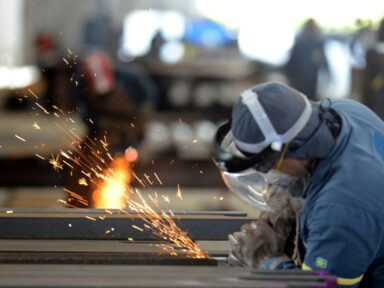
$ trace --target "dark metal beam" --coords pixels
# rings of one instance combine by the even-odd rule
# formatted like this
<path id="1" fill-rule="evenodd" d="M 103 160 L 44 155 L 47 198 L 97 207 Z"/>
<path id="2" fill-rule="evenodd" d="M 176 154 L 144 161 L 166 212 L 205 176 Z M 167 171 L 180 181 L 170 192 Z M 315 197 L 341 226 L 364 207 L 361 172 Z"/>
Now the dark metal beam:
<path id="1" fill-rule="evenodd" d="M 108 210 L 111 214 L 101 210 L 96 209 L 83 211 L 68 209 L 61 209 L 56 212 L 39 211 L 29 212 L 25 212 L 14 210 L 10 213 L 6 213 L 3 208 L 2 214 L 0 210 L 0 239 L 78 239 L 101 240 L 126 240 L 130 238 L 137 240 L 157 240 L 149 229 L 142 232 L 132 227 L 132 225 L 143 227 L 145 223 L 142 217 L 149 217 L 134 213 L 127 214 L 123 213 L 118 214 Z M 177 214 L 174 219 L 177 225 L 185 231 L 188 231 L 188 235 L 194 240 L 226 240 L 228 235 L 240 229 L 242 225 L 253 220 L 249 218 L 240 216 L 210 215 L 205 212 L 205 214 Z"/>
<path id="2" fill-rule="evenodd" d="M 195 259 L 181 254 L 176 257 L 166 253 L 162 254 L 158 253 L 130 253 L 96 252 L 91 253 L 83 252 L 0 252 L 0 264 L 80 264 L 117 265 L 193 265 L 216 266 L 217 262 L 213 259 L 209 258 L 205 259 Z"/>

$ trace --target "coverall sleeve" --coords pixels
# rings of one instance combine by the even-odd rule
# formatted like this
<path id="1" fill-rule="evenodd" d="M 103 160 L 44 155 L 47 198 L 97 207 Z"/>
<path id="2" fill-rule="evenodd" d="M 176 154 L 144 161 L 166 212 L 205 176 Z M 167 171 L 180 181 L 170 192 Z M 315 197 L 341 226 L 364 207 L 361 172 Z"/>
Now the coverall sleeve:
<path id="1" fill-rule="evenodd" d="M 357 287 L 363 277 L 365 272 L 370 264 L 373 260 L 378 250 L 381 236 L 381 225 L 373 216 L 370 212 L 349 205 L 330 203 L 326 205 L 321 205 L 312 209 L 311 213 L 307 219 L 305 226 L 308 230 L 306 233 L 307 237 L 303 240 L 306 247 L 306 253 L 303 266 L 303 270 L 318 270 L 327 271 L 338 277 L 338 283 L 339 287 Z"/>

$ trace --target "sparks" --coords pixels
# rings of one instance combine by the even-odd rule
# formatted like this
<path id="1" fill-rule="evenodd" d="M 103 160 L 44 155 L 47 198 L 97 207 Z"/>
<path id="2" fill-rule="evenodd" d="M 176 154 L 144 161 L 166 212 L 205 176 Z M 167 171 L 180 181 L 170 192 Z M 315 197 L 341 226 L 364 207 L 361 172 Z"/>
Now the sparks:
<path id="1" fill-rule="evenodd" d="M 140 198 L 140 202 L 131 200 L 129 203 L 129 207 L 134 211 L 140 211 L 143 216 L 142 220 L 147 224 L 146 228 L 150 230 L 157 238 L 173 243 L 177 247 L 182 248 L 182 250 L 187 256 L 192 258 L 203 259 L 208 257 L 190 237 L 188 237 L 187 233 L 180 228 L 175 222 L 172 215 L 168 214 L 162 210 L 158 213 L 149 205 L 138 190 L 135 191 Z M 174 247 L 170 245 L 160 244 L 162 249 L 168 251 L 172 255 L 176 256 L 178 255 L 173 253 Z M 139 230 L 144 230 L 139 227 L 132 227 Z"/>
<path id="2" fill-rule="evenodd" d="M 183 199 L 181 191 L 180 186 L 181 185 L 177 184 L 177 192 L 176 196 L 182 200 Z"/>
<path id="3" fill-rule="evenodd" d="M 63 169 L 63 167 L 60 162 L 59 155 L 56 156 L 52 155 L 51 155 L 51 159 L 50 157 L 49 162 L 52 166 L 55 171 L 59 171 L 59 170 Z"/>
<path id="4" fill-rule="evenodd" d="M 36 130 L 41 130 L 40 126 L 35 122 L 32 124 L 32 128 Z"/>
<path id="5" fill-rule="evenodd" d="M 50 114 L 44 107 L 39 104 L 40 103 L 35 102 L 35 105 L 39 107 L 45 114 L 49 115 Z"/>
<path id="6" fill-rule="evenodd" d="M 132 229 L 133 228 L 142 232 L 145 230 L 135 225 L 132 225 Z"/>
<path id="7" fill-rule="evenodd" d="M 51 154 L 51 158 L 45 158 L 38 154 L 35 156 L 50 163 L 57 172 L 65 165 L 71 168 L 71 175 L 77 175 L 72 172 L 78 169 L 82 174 L 77 180 L 78 185 L 93 187 L 92 200 L 93 207 L 100 208 L 111 208 L 120 209 L 121 213 L 129 213 L 121 209 L 128 208 L 139 213 L 143 223 L 142 227 L 134 225 L 132 227 L 139 231 L 149 230 L 157 239 L 168 241 L 173 244 L 160 245 L 164 251 L 168 251 L 170 255 L 178 256 L 174 249 L 178 248 L 190 258 L 204 258 L 208 257 L 188 235 L 174 221 L 175 216 L 171 210 L 163 210 L 159 209 L 160 198 L 169 203 L 169 196 L 159 195 L 150 188 L 154 179 L 145 174 L 143 180 L 133 172 L 132 166 L 128 165 L 123 157 L 114 159 L 108 149 L 109 144 L 105 135 L 103 139 L 89 138 L 84 141 L 73 129 L 69 129 L 55 122 L 57 128 L 64 134 L 59 138 L 75 152 L 60 150 L 58 154 Z M 85 206 L 89 205 L 88 200 L 74 191 L 64 188 L 68 195 L 68 200 L 57 200 L 66 206 L 75 208 L 75 202 Z M 143 188 L 149 188 L 150 192 L 144 197 L 139 189 L 131 187 L 131 182 L 135 178 Z M 176 196 L 182 200 L 180 185 L 178 185 Z M 75 122 L 72 118 L 66 117 L 66 126 Z M 36 106 L 46 113 L 50 114 L 45 108 L 36 102 Z M 160 185 L 164 185 L 158 175 L 154 173 L 156 180 Z M 55 108 L 56 117 L 64 113 Z M 88 220 L 97 221 L 95 217 L 85 216 Z M 115 228 L 109 228 L 106 233 L 111 233 Z M 132 195 L 140 197 L 138 201 L 133 199 Z M 103 220 L 107 216 L 99 216 L 98 219 Z M 38 125 L 35 121 L 33 127 L 37 129 Z M 105 210 L 106 213 L 113 214 L 111 210 Z M 127 239 L 133 242 L 133 237 Z M 170 164 L 174 163 L 173 159 Z"/>
<path id="8" fill-rule="evenodd" d="M 93 217 L 89 216 L 85 216 L 85 218 L 93 221 L 97 221 L 97 219 Z"/>
<path id="9" fill-rule="evenodd" d="M 161 195 L 163 198 L 165 202 L 170 203 L 170 201 L 169 196 L 165 195 Z"/>
<path id="10" fill-rule="evenodd" d="M 38 99 L 38 96 L 30 89 L 27 90 L 33 95 L 31 96 L 36 97 L 34 98 Z"/>
<path id="11" fill-rule="evenodd" d="M 162 182 L 156 173 L 155 171 L 154 174 L 161 186 L 162 185 L 164 184 Z"/>
<path id="12" fill-rule="evenodd" d="M 78 181 L 78 183 L 79 185 L 88 186 L 87 180 L 84 178 L 80 178 Z"/>
<path id="13" fill-rule="evenodd" d="M 35 152 L 35 156 L 43 160 L 46 160 L 44 157 L 36 153 Z"/>
<path id="14" fill-rule="evenodd" d="M 26 142 L 26 139 L 25 139 L 20 136 L 16 134 L 15 133 L 15 137 L 23 142 Z"/>

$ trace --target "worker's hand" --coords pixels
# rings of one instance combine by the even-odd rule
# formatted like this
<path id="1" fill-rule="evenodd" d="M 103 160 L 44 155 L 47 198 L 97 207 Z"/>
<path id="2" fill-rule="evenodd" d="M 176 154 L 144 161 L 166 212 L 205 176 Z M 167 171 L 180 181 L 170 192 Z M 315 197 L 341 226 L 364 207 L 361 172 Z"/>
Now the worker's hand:
<path id="1" fill-rule="evenodd" d="M 127 163 L 131 166 L 135 164 L 138 160 L 138 151 L 134 148 L 132 147 L 128 147 L 125 151 L 125 152 L 124 156 Z"/>
<path id="2" fill-rule="evenodd" d="M 229 257 L 229 265 L 239 265 L 257 269 L 264 268 L 268 259 L 288 259 L 284 254 L 284 249 L 287 237 L 290 232 L 290 225 L 283 219 L 276 216 L 268 215 L 264 214 L 261 218 L 256 221 L 243 225 L 241 231 L 229 235 L 229 243 L 232 249 L 232 251 Z"/>

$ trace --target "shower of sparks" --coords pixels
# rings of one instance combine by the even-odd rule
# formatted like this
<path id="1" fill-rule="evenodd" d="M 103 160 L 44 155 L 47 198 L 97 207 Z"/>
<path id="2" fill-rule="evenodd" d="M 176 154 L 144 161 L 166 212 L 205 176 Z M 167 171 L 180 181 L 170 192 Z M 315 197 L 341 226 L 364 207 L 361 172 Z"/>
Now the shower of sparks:
<path id="1" fill-rule="evenodd" d="M 187 234 L 187 232 L 181 230 L 179 226 L 175 223 L 173 215 L 169 215 L 163 210 L 157 213 L 141 194 L 140 190 L 135 189 L 136 194 L 140 197 L 140 201 L 131 201 L 127 204 L 129 208 L 134 211 L 140 213 L 144 216 L 142 219 L 146 225 L 144 227 L 149 230 L 158 238 L 173 243 L 176 247 L 181 248 L 180 251 L 184 253 L 188 257 L 200 259 L 203 259 L 208 257 L 199 247 Z M 157 246 L 175 256 L 177 256 L 175 249 L 175 247 L 169 244 L 157 244 Z M 155 206 L 157 206 L 155 201 L 151 200 Z M 136 227 L 136 229 L 141 227 Z"/>
<path id="2" fill-rule="evenodd" d="M 92 199 L 93 207 L 106 208 L 105 212 L 110 214 L 114 213 L 107 208 L 116 208 L 125 213 L 130 214 L 126 211 L 132 211 L 137 213 L 144 223 L 142 227 L 135 225 L 131 226 L 140 232 L 149 231 L 157 238 L 162 241 L 169 241 L 169 244 L 157 244 L 160 248 L 172 255 L 176 256 L 180 253 L 192 258 L 204 258 L 208 257 L 190 237 L 175 222 L 176 217 L 171 210 L 163 210 L 159 208 L 159 200 L 170 203 L 169 196 L 159 195 L 151 187 L 155 182 L 147 175 L 141 177 L 135 174 L 132 169 L 132 165 L 128 165 L 124 157 L 114 158 L 108 149 L 109 145 L 106 135 L 99 139 L 87 137 L 83 139 L 70 124 L 75 124 L 74 120 L 55 105 L 51 114 L 43 106 L 36 102 L 37 109 L 48 115 L 54 115 L 55 119 L 63 116 L 67 120 L 63 125 L 53 121 L 56 126 L 55 135 L 67 148 L 56 154 L 51 154 L 51 158 L 46 158 L 36 153 L 35 156 L 50 163 L 55 171 L 63 170 L 65 166 L 69 169 L 71 177 L 76 177 L 78 188 L 85 186 L 94 191 Z M 77 194 L 76 187 L 72 190 L 63 188 L 68 195 L 68 200 L 57 200 L 67 207 L 76 208 L 77 203 L 86 206 L 90 204 L 84 196 Z M 76 64 L 76 56 L 68 48 L 68 53 L 65 59 L 68 60 L 68 65 Z M 140 189 L 130 186 L 133 180 L 149 191 L 144 195 Z M 96 218 L 89 216 L 84 218 L 94 221 L 103 221 L 105 216 Z M 179 185 L 177 189 L 177 198 L 183 199 Z M 164 185 L 155 172 L 154 176 L 159 184 Z M 39 130 L 40 126 L 35 122 L 32 126 L 35 130 Z M 25 142 L 25 139 L 15 134 L 16 138 Z M 37 100 L 38 98 L 33 92 L 29 91 Z M 110 227 L 108 234 L 115 230 Z M 134 242 L 133 238 L 127 239 Z M 73 227 L 69 223 L 67 227 Z M 170 164 L 174 164 L 174 159 Z M 94 122 L 89 118 L 88 121 Z"/>

